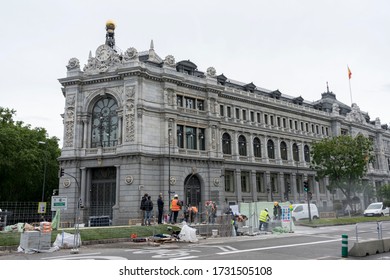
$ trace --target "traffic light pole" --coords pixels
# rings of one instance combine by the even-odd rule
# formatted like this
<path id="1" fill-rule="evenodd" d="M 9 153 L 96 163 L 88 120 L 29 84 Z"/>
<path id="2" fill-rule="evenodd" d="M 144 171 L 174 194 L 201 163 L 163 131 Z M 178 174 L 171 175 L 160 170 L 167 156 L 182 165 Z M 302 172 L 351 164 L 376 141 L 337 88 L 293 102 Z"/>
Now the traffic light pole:
<path id="1" fill-rule="evenodd" d="M 311 195 L 310 190 L 309 183 L 306 179 L 306 181 L 304 181 L 304 190 L 306 193 L 306 194 L 308 205 L 309 222 L 311 223 L 311 212 L 310 205 Z"/>
<path id="2" fill-rule="evenodd" d="M 77 254 L 79 253 L 79 249 L 78 249 L 80 245 L 79 243 L 80 237 L 79 227 L 80 211 L 80 207 L 82 202 L 80 196 L 79 192 L 80 188 L 79 183 L 76 177 L 66 172 L 65 173 L 63 168 L 60 168 L 60 177 L 63 177 L 64 175 L 65 174 L 71 177 L 75 180 L 77 186 L 77 190 L 76 193 L 78 197 L 77 203 L 77 207 L 75 215 L 75 221 L 74 226 L 75 232 L 74 237 L 73 248 L 72 248 L 70 253 L 73 254 Z"/>
<path id="3" fill-rule="evenodd" d="M 310 200 L 309 191 L 307 194 L 308 207 L 309 217 L 309 221 L 311 224 L 311 213 L 310 204 Z"/>

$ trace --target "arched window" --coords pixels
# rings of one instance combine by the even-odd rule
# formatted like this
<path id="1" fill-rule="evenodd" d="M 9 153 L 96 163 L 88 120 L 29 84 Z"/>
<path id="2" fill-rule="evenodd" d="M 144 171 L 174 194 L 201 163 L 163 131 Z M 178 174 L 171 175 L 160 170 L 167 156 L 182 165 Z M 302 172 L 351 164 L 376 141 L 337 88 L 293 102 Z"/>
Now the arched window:
<path id="1" fill-rule="evenodd" d="M 292 147 L 293 149 L 293 160 L 295 161 L 299 161 L 299 148 L 297 144 L 295 142 Z"/>
<path id="2" fill-rule="evenodd" d="M 238 139 L 239 151 L 239 155 L 244 156 L 248 155 L 247 154 L 246 140 L 245 136 L 241 135 L 240 135 Z"/>
<path id="3" fill-rule="evenodd" d="M 222 137 L 222 148 L 223 154 L 231 154 L 231 138 L 229 134 L 228 133 L 224 133 Z"/>
<path id="4" fill-rule="evenodd" d="M 118 106 L 116 101 L 111 97 L 107 96 L 97 101 L 93 108 L 92 115 L 92 120 L 91 143 L 91 147 L 109 147 L 117 145 L 118 121 L 117 110 Z"/>
<path id="5" fill-rule="evenodd" d="M 272 140 L 268 140 L 267 145 L 268 158 L 271 159 L 275 159 L 275 157 L 274 144 Z"/>
<path id="6" fill-rule="evenodd" d="M 261 143 L 259 139 L 260 138 L 255 137 L 253 141 L 253 146 L 254 156 L 257 157 L 261 157 Z"/>
<path id="7" fill-rule="evenodd" d="M 310 162 L 310 150 L 307 144 L 306 146 L 305 144 L 304 148 L 304 152 L 305 162 Z"/>
<path id="8" fill-rule="evenodd" d="M 281 158 L 282 160 L 286 160 L 288 159 L 287 152 L 287 146 L 285 142 L 283 141 L 281 141 L 280 146 L 280 150 Z"/>

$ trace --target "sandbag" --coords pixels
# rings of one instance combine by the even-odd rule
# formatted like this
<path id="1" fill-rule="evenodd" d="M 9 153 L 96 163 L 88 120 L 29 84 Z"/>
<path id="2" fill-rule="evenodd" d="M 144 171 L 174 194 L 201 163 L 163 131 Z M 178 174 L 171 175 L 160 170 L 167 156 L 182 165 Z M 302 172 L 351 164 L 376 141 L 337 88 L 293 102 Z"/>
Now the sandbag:
<path id="1" fill-rule="evenodd" d="M 190 242 L 198 242 L 198 240 L 196 236 L 196 229 L 193 228 L 188 226 L 189 225 L 184 224 L 179 235 L 180 240 Z"/>
<path id="2" fill-rule="evenodd" d="M 71 248 L 81 246 L 81 241 L 80 234 L 77 235 L 78 238 L 75 238 L 75 235 L 69 233 L 63 232 L 61 234 L 57 234 L 56 240 L 54 241 L 53 246 L 57 246 L 60 248 Z M 75 243 L 76 241 L 76 245 Z"/>

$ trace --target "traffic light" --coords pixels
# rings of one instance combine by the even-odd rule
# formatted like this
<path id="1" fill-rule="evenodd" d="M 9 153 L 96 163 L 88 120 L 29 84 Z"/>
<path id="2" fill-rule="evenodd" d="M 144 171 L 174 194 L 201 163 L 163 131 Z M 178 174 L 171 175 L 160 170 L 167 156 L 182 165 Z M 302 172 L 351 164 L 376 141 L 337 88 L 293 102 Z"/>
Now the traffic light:
<path id="1" fill-rule="evenodd" d="M 291 193 L 291 190 L 290 183 L 287 183 L 287 192 L 290 193 Z"/>
<path id="2" fill-rule="evenodd" d="M 309 191 L 309 188 L 308 181 L 304 181 L 303 184 L 304 182 L 304 191 L 307 192 Z"/>
<path id="3" fill-rule="evenodd" d="M 63 177 L 64 175 L 64 169 L 62 168 L 60 168 L 60 177 Z"/>

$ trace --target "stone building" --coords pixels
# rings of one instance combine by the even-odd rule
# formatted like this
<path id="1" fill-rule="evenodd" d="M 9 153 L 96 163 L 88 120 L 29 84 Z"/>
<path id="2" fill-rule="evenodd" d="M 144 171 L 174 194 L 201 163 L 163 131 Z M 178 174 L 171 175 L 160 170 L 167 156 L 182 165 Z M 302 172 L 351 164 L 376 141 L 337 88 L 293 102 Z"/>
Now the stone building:
<path id="1" fill-rule="evenodd" d="M 178 194 L 185 204 L 199 205 L 201 209 L 205 202 L 213 199 L 221 210 L 227 205 L 255 201 L 287 201 L 299 202 L 307 200 L 302 186 L 306 180 L 312 192 L 312 200 L 321 209 L 328 210 L 336 196 L 327 190 L 328 180 L 315 181 L 315 172 L 309 168 L 311 143 L 322 138 L 344 134 L 355 135 L 359 133 L 374 139 L 377 162 L 370 166 L 366 180 L 377 187 L 389 181 L 390 151 L 390 132 L 378 119 L 371 123 L 369 116 L 355 104 L 350 107 L 338 101 L 335 94 L 327 89 L 318 101 L 310 102 L 301 97 L 292 97 L 275 90 L 267 90 L 252 83 L 239 82 L 219 74 L 211 66 L 203 73 L 191 60 L 177 61 L 171 54 L 162 59 L 155 51 L 152 40 L 149 50 L 139 52 L 133 46 L 122 52 L 115 44 L 114 31 L 116 26 L 107 22 L 106 42 L 97 48 L 95 54 L 91 53 L 82 71 L 78 58 L 70 58 L 67 68 L 67 76 L 60 81 L 65 99 L 63 148 L 59 161 L 66 174 L 60 180 L 60 195 L 68 198 L 68 208 L 62 215 L 63 219 L 71 221 L 79 202 L 82 206 L 81 218 L 86 224 L 91 216 L 109 216 L 113 225 L 128 224 L 129 219 L 139 218 L 140 197 L 146 192 L 156 201 L 159 193 L 163 194 L 165 205 L 169 205 L 169 197 Z M 363 206 L 367 199 L 360 195 Z"/>

